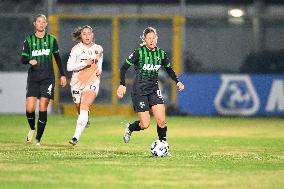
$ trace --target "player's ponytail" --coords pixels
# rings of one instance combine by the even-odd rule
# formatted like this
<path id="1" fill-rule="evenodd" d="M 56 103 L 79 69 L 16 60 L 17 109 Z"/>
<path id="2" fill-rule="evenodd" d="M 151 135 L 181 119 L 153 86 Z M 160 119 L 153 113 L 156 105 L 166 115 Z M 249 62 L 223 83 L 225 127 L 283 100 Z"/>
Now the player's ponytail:
<path id="1" fill-rule="evenodd" d="M 145 39 L 147 34 L 152 32 L 156 34 L 157 38 L 155 39 L 158 39 L 158 37 L 156 29 L 152 27 L 148 27 L 144 29 L 142 36 L 140 36 L 140 38 L 142 41 L 143 42 L 139 45 L 142 46 L 146 45 Z"/>
<path id="2" fill-rule="evenodd" d="M 93 32 L 93 30 L 91 26 L 87 25 L 83 26 L 79 26 L 76 28 L 74 30 L 71 35 L 73 40 L 77 42 L 80 42 L 82 40 L 81 35 L 81 33 L 83 29 L 88 28 Z"/>

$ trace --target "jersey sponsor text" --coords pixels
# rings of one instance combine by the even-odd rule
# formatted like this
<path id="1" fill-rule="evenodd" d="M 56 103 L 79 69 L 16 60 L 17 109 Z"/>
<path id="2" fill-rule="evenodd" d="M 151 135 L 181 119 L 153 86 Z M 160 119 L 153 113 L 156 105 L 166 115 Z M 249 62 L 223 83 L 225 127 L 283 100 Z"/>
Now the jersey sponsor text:
<path id="1" fill-rule="evenodd" d="M 49 55 L 50 53 L 50 49 L 41 49 L 39 50 L 34 50 L 32 51 L 32 55 L 33 57 L 45 55 Z"/>
<path id="2" fill-rule="evenodd" d="M 158 71 L 161 66 L 162 65 L 156 65 L 148 64 L 144 64 L 142 69 L 144 70 L 153 71 L 153 70 Z"/>

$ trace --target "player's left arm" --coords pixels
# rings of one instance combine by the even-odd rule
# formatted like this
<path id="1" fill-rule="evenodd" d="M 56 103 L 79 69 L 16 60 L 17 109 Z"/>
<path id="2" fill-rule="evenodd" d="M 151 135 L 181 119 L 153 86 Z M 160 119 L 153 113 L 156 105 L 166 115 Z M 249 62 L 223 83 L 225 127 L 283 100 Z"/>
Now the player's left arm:
<path id="1" fill-rule="evenodd" d="M 52 49 L 54 57 L 56 61 L 56 63 L 58 67 L 61 77 L 60 78 L 60 83 L 63 88 L 67 83 L 66 77 L 65 75 L 65 71 L 64 71 L 61 59 L 59 52 L 59 49 L 58 44 L 56 39 L 54 39 L 54 46 L 53 46 L 54 48 Z"/>
<path id="2" fill-rule="evenodd" d="M 98 67 L 98 71 L 96 75 L 98 76 L 101 75 L 102 71 L 103 56 L 103 49 L 100 45 L 101 51 L 99 54 L 98 62 L 97 63 Z"/>
<path id="3" fill-rule="evenodd" d="M 184 88 L 184 86 L 182 82 L 180 82 L 176 74 L 172 68 L 172 66 L 168 57 L 166 53 L 164 55 L 164 59 L 162 59 L 162 65 L 165 69 L 168 75 L 170 76 L 173 81 L 175 81 L 177 87 L 179 91 L 182 91 Z"/>

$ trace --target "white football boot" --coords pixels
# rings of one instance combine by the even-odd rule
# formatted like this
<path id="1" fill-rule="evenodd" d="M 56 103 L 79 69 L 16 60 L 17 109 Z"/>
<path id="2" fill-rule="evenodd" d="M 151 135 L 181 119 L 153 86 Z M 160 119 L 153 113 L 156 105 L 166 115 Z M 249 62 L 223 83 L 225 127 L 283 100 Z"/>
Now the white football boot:
<path id="1" fill-rule="evenodd" d="M 29 130 L 29 131 L 26 137 L 26 142 L 30 143 L 31 142 L 32 142 L 33 137 L 35 130 Z"/>
<path id="2" fill-rule="evenodd" d="M 41 145 L 40 141 L 36 139 L 36 146 L 41 146 Z"/>
<path id="3" fill-rule="evenodd" d="M 132 132 L 129 130 L 130 123 L 127 123 L 125 126 L 125 130 L 123 138 L 124 142 L 127 143 L 130 141 L 131 135 Z"/>
<path id="4" fill-rule="evenodd" d="M 69 142 L 70 145 L 71 143 L 74 147 L 78 142 L 78 141 L 74 136 Z"/>

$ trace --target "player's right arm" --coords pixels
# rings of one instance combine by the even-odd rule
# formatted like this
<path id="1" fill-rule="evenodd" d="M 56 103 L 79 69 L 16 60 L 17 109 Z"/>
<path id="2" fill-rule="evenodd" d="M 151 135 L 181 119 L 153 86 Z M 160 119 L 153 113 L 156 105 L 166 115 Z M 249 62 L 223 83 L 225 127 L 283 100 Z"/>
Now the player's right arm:
<path id="1" fill-rule="evenodd" d="M 79 49 L 75 47 L 77 47 L 77 45 L 73 47 L 70 53 L 67 63 L 67 71 L 78 71 L 91 64 L 92 62 L 91 60 L 81 61 L 78 57 L 80 53 Z"/>
<path id="2" fill-rule="evenodd" d="M 120 71 L 120 84 L 117 90 L 117 94 L 119 98 L 122 98 L 126 92 L 125 79 L 126 72 L 129 68 L 131 66 L 137 63 L 139 59 L 139 54 L 137 50 L 135 51 L 126 59 L 124 64 L 121 66 Z"/>
<path id="3" fill-rule="evenodd" d="M 26 40 L 24 41 L 23 50 L 21 54 L 21 60 L 22 64 L 27 64 L 36 65 L 37 63 L 38 62 L 34 59 L 30 59 L 29 56 L 30 58 L 30 49 L 29 45 L 28 40 Z"/>

